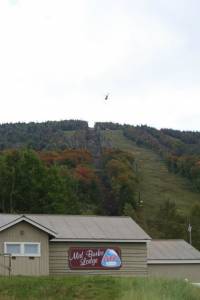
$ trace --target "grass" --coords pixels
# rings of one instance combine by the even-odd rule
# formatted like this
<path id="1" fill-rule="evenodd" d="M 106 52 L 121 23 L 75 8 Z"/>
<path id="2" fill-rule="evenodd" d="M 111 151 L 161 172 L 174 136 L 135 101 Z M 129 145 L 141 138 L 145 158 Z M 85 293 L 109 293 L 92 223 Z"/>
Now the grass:
<path id="1" fill-rule="evenodd" d="M 10 278 L 0 277 L 0 300 L 34 300 L 38 299 L 45 300 L 65 300 L 63 299 L 72 300 L 130 300 L 196 300 L 200 299 L 200 289 L 182 281 L 174 280 L 157 279 L 149 278 L 132 278 L 85 276 L 80 277 L 76 276 L 68 276 L 64 277 L 12 277 Z"/>
<path id="2" fill-rule="evenodd" d="M 178 175 L 169 172 L 164 162 L 157 154 L 150 150 L 146 149 L 142 147 L 138 147 L 134 142 L 126 138 L 123 134 L 121 130 L 108 130 L 106 131 L 102 131 L 103 139 L 105 142 L 105 145 L 107 140 L 114 147 L 131 152 L 135 155 L 137 162 L 139 173 L 141 176 L 141 186 L 140 184 L 141 199 L 144 203 L 144 208 L 147 216 L 153 216 L 156 208 L 158 208 L 161 202 L 168 199 L 175 201 L 180 212 L 187 213 L 191 206 L 191 205 L 200 201 L 200 197 L 199 193 L 192 191 L 192 186 L 188 180 Z"/>
<path id="3" fill-rule="evenodd" d="M 68 130 L 64 131 L 64 133 L 67 138 L 70 138 L 74 136 L 76 132 L 76 130 Z"/>

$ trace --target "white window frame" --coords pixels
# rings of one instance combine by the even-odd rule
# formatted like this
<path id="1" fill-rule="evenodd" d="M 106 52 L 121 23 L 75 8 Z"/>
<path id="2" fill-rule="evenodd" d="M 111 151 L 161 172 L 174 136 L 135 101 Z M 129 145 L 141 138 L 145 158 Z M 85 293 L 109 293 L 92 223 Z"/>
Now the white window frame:
<path id="1" fill-rule="evenodd" d="M 20 253 L 13 254 L 11 253 L 12 256 L 29 257 L 40 257 L 41 255 L 41 244 L 38 242 L 4 242 L 4 252 L 5 254 L 9 254 L 9 252 L 7 250 L 7 245 L 20 245 Z M 38 245 L 38 252 L 37 254 L 31 253 L 25 253 L 24 251 L 25 247 L 24 246 L 27 245 Z"/>

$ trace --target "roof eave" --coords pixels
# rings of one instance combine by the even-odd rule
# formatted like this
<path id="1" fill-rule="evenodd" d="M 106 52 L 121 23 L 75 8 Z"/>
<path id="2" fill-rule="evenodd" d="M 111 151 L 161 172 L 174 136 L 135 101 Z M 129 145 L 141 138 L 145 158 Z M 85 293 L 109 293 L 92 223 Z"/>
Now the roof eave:
<path id="1" fill-rule="evenodd" d="M 43 231 L 49 234 L 50 236 L 55 237 L 57 236 L 57 233 L 50 229 L 49 229 L 42 225 L 38 223 L 23 215 L 18 218 L 0 227 L 0 232 L 5 230 L 23 221 L 24 221 Z"/>
<path id="2" fill-rule="evenodd" d="M 100 242 L 104 242 L 121 243 L 146 243 L 150 240 L 148 239 L 82 239 L 78 238 L 74 239 L 60 238 L 53 238 L 55 239 L 51 239 L 50 242 L 93 242 L 91 243 Z"/>
<path id="3" fill-rule="evenodd" d="M 162 264 L 200 264 L 200 259 L 148 259 L 147 262 L 147 264 L 151 265 L 152 263 L 152 265 L 159 264 L 157 265 Z"/>

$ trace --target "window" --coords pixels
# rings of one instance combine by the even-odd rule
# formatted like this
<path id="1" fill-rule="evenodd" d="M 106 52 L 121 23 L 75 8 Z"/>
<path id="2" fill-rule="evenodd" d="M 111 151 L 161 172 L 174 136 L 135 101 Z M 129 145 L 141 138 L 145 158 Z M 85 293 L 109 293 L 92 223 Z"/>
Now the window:
<path id="1" fill-rule="evenodd" d="M 17 254 L 15 255 L 19 254 L 20 256 L 21 250 L 21 245 L 19 244 L 7 244 L 6 254 L 7 253 L 12 253 L 13 255 Z"/>
<path id="2" fill-rule="evenodd" d="M 14 256 L 40 256 L 40 243 L 26 242 L 25 243 L 19 242 L 5 242 L 4 245 L 4 253 L 9 253 L 13 255 Z"/>
<path id="3" fill-rule="evenodd" d="M 29 244 L 28 243 L 24 244 L 24 254 L 27 255 L 31 256 L 38 255 L 40 253 L 39 244 L 33 243 Z"/>

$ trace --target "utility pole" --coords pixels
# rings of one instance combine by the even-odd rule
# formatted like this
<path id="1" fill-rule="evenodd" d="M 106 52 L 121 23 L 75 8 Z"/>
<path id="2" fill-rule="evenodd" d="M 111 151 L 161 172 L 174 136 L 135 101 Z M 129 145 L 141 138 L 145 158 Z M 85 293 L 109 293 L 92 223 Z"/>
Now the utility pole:
<path id="1" fill-rule="evenodd" d="M 188 230 L 189 234 L 189 242 L 192 246 L 192 227 L 190 223 L 190 218 L 189 220 Z"/>

